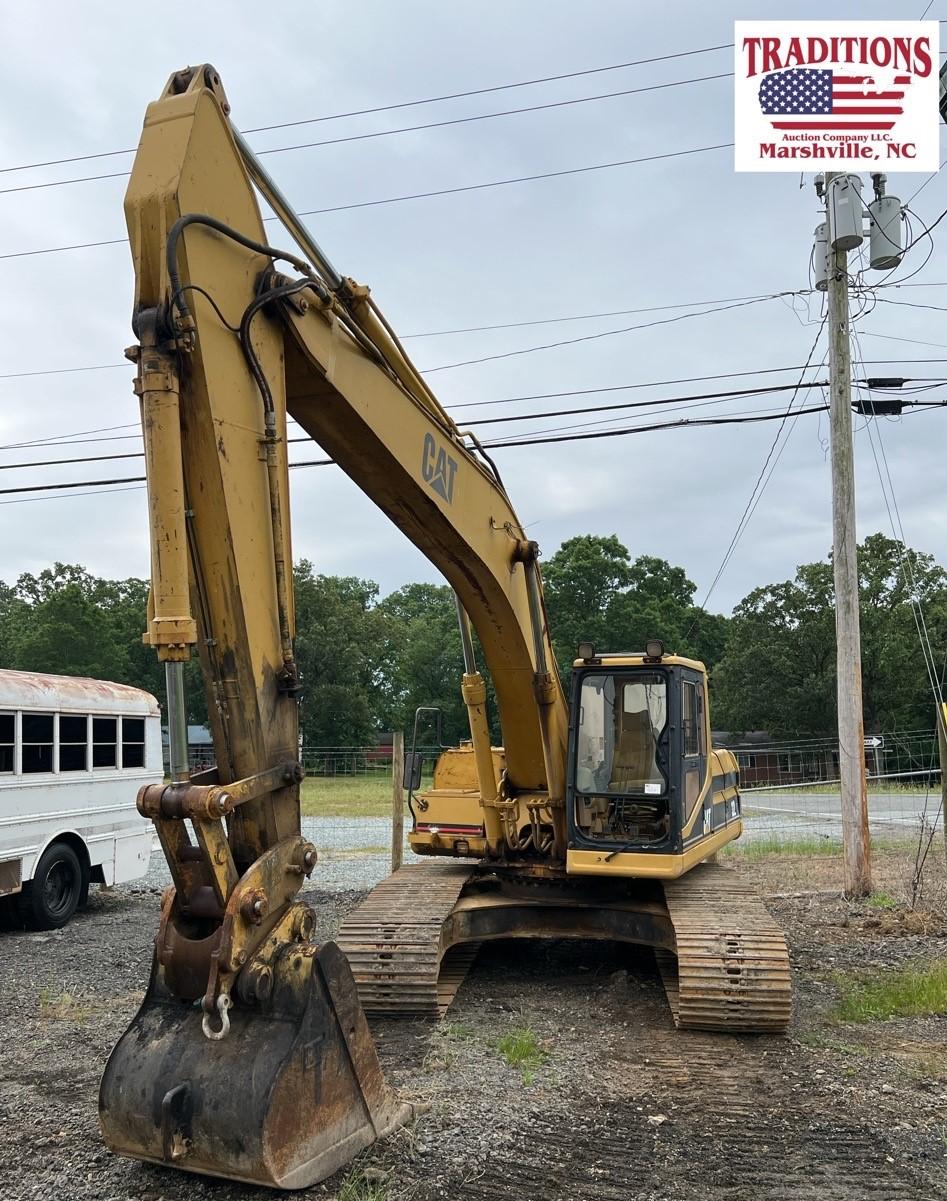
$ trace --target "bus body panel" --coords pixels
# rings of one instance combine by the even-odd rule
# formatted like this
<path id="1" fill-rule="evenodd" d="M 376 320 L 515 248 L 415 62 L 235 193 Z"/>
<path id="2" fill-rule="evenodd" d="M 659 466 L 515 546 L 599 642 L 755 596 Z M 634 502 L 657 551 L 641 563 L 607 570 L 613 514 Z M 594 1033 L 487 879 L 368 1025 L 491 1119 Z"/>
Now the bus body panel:
<path id="1" fill-rule="evenodd" d="M 147 872 L 154 829 L 136 810 L 138 788 L 161 781 L 163 775 L 160 718 L 156 699 L 142 690 L 102 681 L 0 670 L 0 897 L 19 891 L 31 880 L 46 849 L 63 840 L 76 849 L 92 880 L 107 885 L 137 878 Z"/>

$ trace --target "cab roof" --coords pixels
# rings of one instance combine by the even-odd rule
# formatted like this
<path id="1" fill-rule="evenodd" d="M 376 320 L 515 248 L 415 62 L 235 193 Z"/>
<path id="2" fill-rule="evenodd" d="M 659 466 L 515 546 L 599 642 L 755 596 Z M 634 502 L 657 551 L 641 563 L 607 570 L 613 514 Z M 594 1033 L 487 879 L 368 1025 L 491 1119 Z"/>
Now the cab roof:
<path id="1" fill-rule="evenodd" d="M 659 658 L 650 659 L 642 652 L 611 652 L 597 653 L 593 659 L 575 659 L 573 665 L 575 669 L 598 667 L 609 669 L 615 667 L 635 667 L 682 666 L 706 674 L 706 666 L 700 661 L 681 656 L 666 653 Z"/>

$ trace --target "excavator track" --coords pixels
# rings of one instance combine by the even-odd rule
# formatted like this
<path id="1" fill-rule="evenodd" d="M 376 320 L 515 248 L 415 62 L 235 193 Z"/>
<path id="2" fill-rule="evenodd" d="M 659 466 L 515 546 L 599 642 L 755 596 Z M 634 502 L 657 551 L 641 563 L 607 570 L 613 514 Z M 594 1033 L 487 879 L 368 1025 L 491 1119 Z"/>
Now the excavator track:
<path id="1" fill-rule="evenodd" d="M 713 864 L 703 864 L 663 888 L 675 935 L 677 956 L 658 949 L 656 955 L 675 1023 L 680 1028 L 738 1032 L 776 1033 L 785 1031 L 791 1019 L 791 973 L 786 939 L 753 889 L 740 881 L 735 872 Z"/>
<path id="2" fill-rule="evenodd" d="M 336 941 L 349 961 L 364 1011 L 377 1015 L 442 1017 L 453 1000 L 477 954 L 480 943 L 445 946 L 445 923 L 472 874 L 469 864 L 426 864 L 406 865 L 380 883 L 342 925 Z"/>
<path id="3" fill-rule="evenodd" d="M 665 906 L 663 944 L 653 944 L 676 1026 L 733 1033 L 782 1032 L 791 1018 L 791 978 L 786 941 L 757 894 L 731 870 L 706 863 L 663 887 Z M 469 865 L 442 863 L 411 864 L 383 880 L 343 923 L 337 941 L 349 961 L 363 1007 L 370 1015 L 443 1017 L 455 997 L 482 943 L 463 940 L 461 928 L 473 897 L 458 901 L 475 874 Z M 588 924 L 581 934 L 578 914 L 590 908 L 611 908 L 606 897 L 582 898 L 578 880 L 572 880 L 575 921 L 562 924 L 562 899 L 552 891 L 545 903 L 537 907 L 544 888 L 537 888 L 506 931 L 529 929 L 538 937 L 589 936 Z M 632 929 L 636 915 L 655 908 L 654 896 L 629 905 L 627 893 L 616 894 L 614 909 L 619 921 L 609 924 L 607 936 L 634 942 L 644 941 Z M 677 953 L 664 949 L 670 936 L 669 920 Z M 509 898 L 510 913 L 517 914 L 515 897 Z"/>

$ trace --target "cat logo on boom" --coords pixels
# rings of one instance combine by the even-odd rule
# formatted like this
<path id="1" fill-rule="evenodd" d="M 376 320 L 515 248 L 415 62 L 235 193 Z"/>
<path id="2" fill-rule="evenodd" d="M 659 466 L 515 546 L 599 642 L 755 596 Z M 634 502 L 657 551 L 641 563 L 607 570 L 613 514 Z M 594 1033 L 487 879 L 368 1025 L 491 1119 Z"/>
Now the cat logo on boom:
<path id="1" fill-rule="evenodd" d="M 454 480 L 458 462 L 442 448 L 438 448 L 432 435 L 427 433 L 424 438 L 422 460 L 422 477 L 448 504 L 452 503 Z"/>

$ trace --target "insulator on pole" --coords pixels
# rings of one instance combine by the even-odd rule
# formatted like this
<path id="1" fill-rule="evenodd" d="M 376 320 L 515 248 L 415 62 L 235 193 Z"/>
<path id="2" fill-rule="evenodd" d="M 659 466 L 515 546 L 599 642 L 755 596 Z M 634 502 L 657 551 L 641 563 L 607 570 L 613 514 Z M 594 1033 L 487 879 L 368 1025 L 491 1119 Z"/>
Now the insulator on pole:
<path id="1" fill-rule="evenodd" d="M 815 288 L 821 291 L 826 291 L 828 284 L 828 228 L 827 223 L 823 222 L 816 226 L 814 236 L 813 267 L 815 283 Z"/>
<path id="2" fill-rule="evenodd" d="M 876 198 L 869 206 L 870 238 L 870 267 L 879 270 L 887 270 L 898 266 L 902 259 L 901 236 L 901 218 L 902 208 L 900 200 L 895 196 L 883 195 Z"/>
<path id="3" fill-rule="evenodd" d="M 839 176 L 831 181 L 828 206 L 831 249 L 848 251 L 857 248 L 864 241 L 863 226 L 863 214 L 864 208 L 861 194 L 862 182 L 859 176 L 849 174 Z"/>

